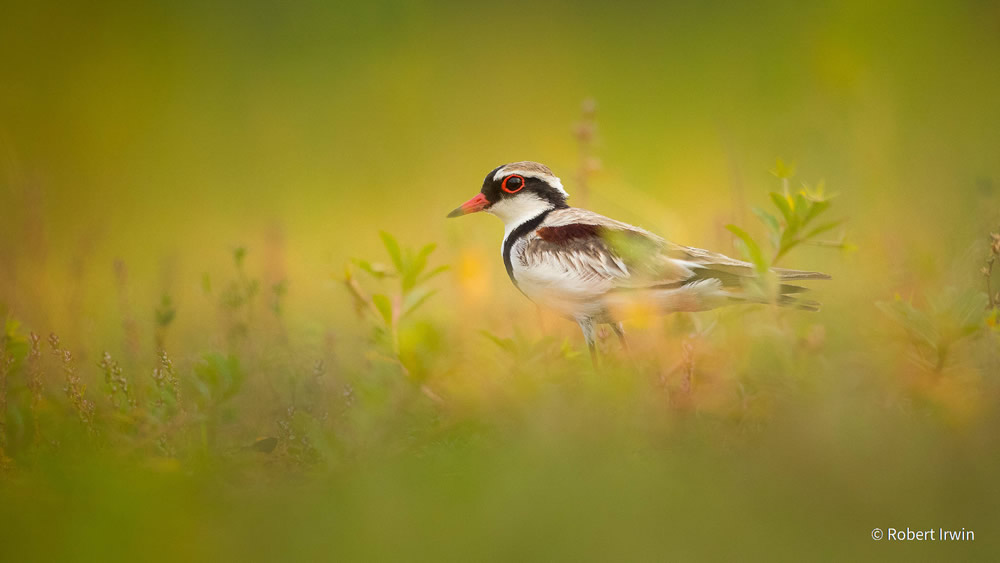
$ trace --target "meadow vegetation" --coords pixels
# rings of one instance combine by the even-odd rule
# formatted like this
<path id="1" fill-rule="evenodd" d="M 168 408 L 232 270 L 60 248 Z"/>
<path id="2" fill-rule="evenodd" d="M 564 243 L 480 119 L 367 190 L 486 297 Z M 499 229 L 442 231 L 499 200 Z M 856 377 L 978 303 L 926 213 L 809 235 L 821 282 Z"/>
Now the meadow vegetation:
<path id="1" fill-rule="evenodd" d="M 232 251 L 230 272 L 217 290 L 208 274 L 202 280 L 203 299 L 218 312 L 200 351 L 169 346 L 175 310 L 168 294 L 152 310 L 150 346 L 139 345 L 135 320 L 122 317 L 123 339 L 98 350 L 76 350 L 54 331 L 44 335 L 5 312 L 0 393 L 5 545 L 20 552 L 71 558 L 152 550 L 162 558 L 267 553 L 272 556 L 392 556 L 398 547 L 432 559 L 476 551 L 482 558 L 504 560 L 515 557 L 655 558 L 683 544 L 686 553 L 736 557 L 756 541 L 787 557 L 810 545 L 847 552 L 869 544 L 868 530 L 880 523 L 941 518 L 980 531 L 995 523 L 990 482 L 1000 460 L 995 425 L 1000 409 L 1000 331 L 992 268 L 1000 252 L 997 234 L 984 236 L 980 285 L 970 262 L 969 284 L 918 297 L 876 296 L 852 312 L 830 297 L 820 314 L 762 304 L 660 318 L 640 310 L 630 325 L 632 346 L 627 353 L 603 333 L 604 366 L 595 369 L 571 330 L 553 332 L 546 325 L 563 322 L 534 311 L 509 324 L 506 335 L 471 315 L 449 325 L 423 313 L 429 308 L 463 308 L 458 299 L 478 280 L 439 261 L 435 243 L 413 248 L 383 231 L 381 256 L 352 259 L 336 277 L 353 302 L 355 339 L 349 348 L 303 346 L 284 323 L 282 301 L 294 279 L 265 286 L 250 268 L 252 252 L 242 246 Z M 864 252 L 838 238 L 820 239 L 842 223 L 819 221 L 834 200 L 817 187 L 790 188 L 794 172 L 779 160 L 771 210 L 755 208 L 767 238 L 762 245 L 743 228 L 730 224 L 737 246 L 763 275 L 749 290 L 774 298 L 768 268 L 810 246 L 820 252 Z M 41 543 L 36 531 L 87 530 L 69 542 Z M 111 548 L 103 539 L 121 537 L 125 547 Z M 689 533 L 701 539 L 675 543 Z"/>

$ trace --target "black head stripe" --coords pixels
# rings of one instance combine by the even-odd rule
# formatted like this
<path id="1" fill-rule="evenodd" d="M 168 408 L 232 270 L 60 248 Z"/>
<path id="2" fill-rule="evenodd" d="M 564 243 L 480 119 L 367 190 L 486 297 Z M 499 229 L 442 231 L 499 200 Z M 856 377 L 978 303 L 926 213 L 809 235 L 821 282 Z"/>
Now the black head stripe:
<path id="1" fill-rule="evenodd" d="M 494 180 L 494 175 L 504 166 L 502 165 L 497 167 L 487 174 L 482 185 L 481 192 L 486 197 L 489 202 L 494 203 L 498 201 L 502 196 L 500 186 L 500 182 Z"/>
<path id="2" fill-rule="evenodd" d="M 502 165 L 495 168 L 487 174 L 484 180 L 483 186 L 484 191 L 487 187 L 487 186 L 494 182 L 494 175 L 505 165 Z"/>
<path id="3" fill-rule="evenodd" d="M 525 176 L 525 190 L 530 191 L 542 199 L 547 201 L 552 204 L 554 208 L 559 209 L 567 208 L 566 197 L 563 193 L 553 187 L 543 180 L 533 177 Z"/>
<path id="4" fill-rule="evenodd" d="M 513 193 L 503 191 L 501 186 L 505 176 L 495 177 L 498 171 L 508 165 L 496 167 L 486 175 L 481 191 L 492 204 L 501 199 L 515 197 L 524 192 L 529 192 L 551 204 L 553 208 L 560 209 L 568 207 L 565 194 L 545 181 L 532 175 L 528 172 L 519 173 L 524 179 L 524 188 Z"/>

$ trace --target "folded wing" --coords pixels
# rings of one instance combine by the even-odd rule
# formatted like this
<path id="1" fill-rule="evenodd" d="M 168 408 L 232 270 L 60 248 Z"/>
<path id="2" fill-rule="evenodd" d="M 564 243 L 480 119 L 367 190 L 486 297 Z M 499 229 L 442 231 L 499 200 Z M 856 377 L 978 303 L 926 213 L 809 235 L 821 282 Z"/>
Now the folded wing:
<path id="1" fill-rule="evenodd" d="M 570 208 L 554 212 L 527 242 L 520 253 L 520 259 L 527 269 L 577 291 L 597 295 L 613 292 L 635 290 L 651 292 L 705 290 L 709 288 L 732 299 L 744 299 L 742 288 L 745 279 L 754 277 L 756 273 L 752 264 L 717 253 L 671 243 L 645 230 L 582 209 Z M 828 275 L 817 272 L 780 269 L 774 271 L 780 281 L 829 279 Z M 780 293 L 784 296 L 805 291 L 803 287 L 781 284 Z M 782 303 L 812 308 L 813 304 L 782 297 Z"/>

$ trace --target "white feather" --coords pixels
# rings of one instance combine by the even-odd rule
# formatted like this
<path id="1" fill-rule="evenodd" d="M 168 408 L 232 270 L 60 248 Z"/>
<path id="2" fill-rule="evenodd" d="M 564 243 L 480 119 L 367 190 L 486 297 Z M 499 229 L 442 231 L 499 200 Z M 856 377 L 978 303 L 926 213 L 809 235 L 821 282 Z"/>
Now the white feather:
<path id="1" fill-rule="evenodd" d="M 552 208 L 552 204 L 529 192 L 524 192 L 513 198 L 501 199 L 485 210 L 499 218 L 505 223 L 504 244 L 512 231 L 525 222 Z"/>

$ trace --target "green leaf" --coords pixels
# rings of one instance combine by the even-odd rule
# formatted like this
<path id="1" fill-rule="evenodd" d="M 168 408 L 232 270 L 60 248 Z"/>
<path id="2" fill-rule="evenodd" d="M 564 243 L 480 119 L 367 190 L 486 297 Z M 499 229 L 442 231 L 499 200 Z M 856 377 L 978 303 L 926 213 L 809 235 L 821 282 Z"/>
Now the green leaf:
<path id="1" fill-rule="evenodd" d="M 769 195 L 772 201 L 779 210 L 785 220 L 786 224 L 792 224 L 794 215 L 789 200 L 783 195 L 772 191 Z"/>
<path id="2" fill-rule="evenodd" d="M 940 321 L 942 328 L 941 332 L 946 335 L 946 340 L 959 340 L 973 334 L 984 327 L 987 313 L 988 298 L 985 293 L 974 290 L 959 290 L 955 288 L 950 288 L 941 295 L 930 300 L 931 310 Z"/>
<path id="3" fill-rule="evenodd" d="M 377 279 L 383 279 L 393 275 L 384 264 L 377 263 L 373 264 L 367 261 L 358 259 L 353 259 L 352 262 L 360 268 Z"/>
<path id="4" fill-rule="evenodd" d="M 936 349 L 939 341 L 940 335 L 933 322 L 927 314 L 914 307 L 911 303 L 904 301 L 897 296 L 895 300 L 887 302 L 877 302 L 876 306 L 891 318 L 901 325 L 912 336 L 931 348 Z"/>
<path id="5" fill-rule="evenodd" d="M 748 260 L 754 264 L 755 268 L 758 272 L 767 272 L 769 269 L 769 265 L 760 247 L 749 234 L 735 225 L 730 224 L 725 227 L 736 236 L 743 244 Z"/>
<path id="6" fill-rule="evenodd" d="M 398 273 L 402 275 L 404 272 L 405 267 L 402 255 L 398 242 L 388 233 L 384 231 L 380 231 L 380 236 L 387 251 Z"/>
<path id="7" fill-rule="evenodd" d="M 426 267 L 429 255 L 435 250 L 437 245 L 434 243 L 429 243 L 420 249 L 420 250 L 411 260 L 407 260 L 407 269 L 403 276 L 403 291 L 406 292 L 413 288 L 418 282 L 419 277 Z"/>
<path id="8" fill-rule="evenodd" d="M 802 213 L 808 208 L 808 201 L 805 197 L 801 190 L 791 195 L 793 202 L 793 207 L 797 212 Z"/>
<path id="9" fill-rule="evenodd" d="M 420 249 L 420 250 L 417 254 L 415 261 L 415 264 L 420 264 L 421 266 L 420 270 L 416 273 L 419 274 L 425 265 L 428 258 L 434 251 L 438 245 L 435 243 L 429 243 Z"/>
<path id="10" fill-rule="evenodd" d="M 419 279 L 419 283 L 423 283 L 450 269 L 450 265 L 442 265 L 433 269 Z"/>
<path id="11" fill-rule="evenodd" d="M 416 254 L 409 248 L 404 249 L 403 256 L 403 268 L 401 272 L 402 283 L 404 292 L 408 291 L 416 284 L 416 280 L 419 274 L 426 267 L 427 257 L 424 251 L 426 247 Z"/>
<path id="12" fill-rule="evenodd" d="M 793 212 L 793 220 L 789 222 L 788 228 L 798 231 L 802 225 L 806 222 L 809 210 L 809 206 L 810 202 L 800 193 L 795 193 L 791 198 L 791 205 Z"/>
<path id="13" fill-rule="evenodd" d="M 808 223 L 825 211 L 832 205 L 829 201 L 812 201 L 805 199 L 805 196 L 802 196 L 803 202 L 808 201 L 808 213 L 805 214 L 802 221 L 803 225 Z"/>
<path id="14" fill-rule="evenodd" d="M 195 367 L 195 377 L 193 382 L 205 401 L 210 404 L 219 404 L 235 395 L 240 389 L 245 377 L 245 372 L 241 369 L 238 359 L 234 356 L 225 356 L 215 353 L 205 355 Z"/>
<path id="15" fill-rule="evenodd" d="M 429 299 L 439 291 L 437 290 L 430 290 L 426 288 L 419 288 L 408 295 L 404 301 L 403 312 L 400 316 L 402 318 L 413 312 L 422 305 Z"/>
<path id="16" fill-rule="evenodd" d="M 154 314 L 157 326 L 164 327 L 168 326 L 174 319 L 176 314 L 176 310 L 173 305 L 171 297 L 165 293 L 161 299 L 160 305 L 156 307 Z"/>
<path id="17" fill-rule="evenodd" d="M 752 211 L 772 232 L 776 233 L 780 232 L 780 225 L 776 217 L 775 217 L 763 209 L 753 206 Z"/>
<path id="18" fill-rule="evenodd" d="M 383 320 L 387 326 L 391 326 L 393 315 L 391 300 L 383 294 L 374 294 L 371 299 L 376 308 L 382 316 Z"/>

